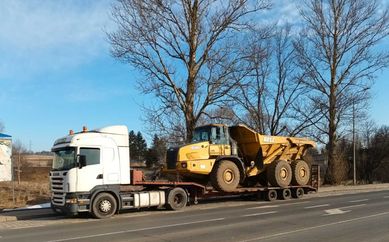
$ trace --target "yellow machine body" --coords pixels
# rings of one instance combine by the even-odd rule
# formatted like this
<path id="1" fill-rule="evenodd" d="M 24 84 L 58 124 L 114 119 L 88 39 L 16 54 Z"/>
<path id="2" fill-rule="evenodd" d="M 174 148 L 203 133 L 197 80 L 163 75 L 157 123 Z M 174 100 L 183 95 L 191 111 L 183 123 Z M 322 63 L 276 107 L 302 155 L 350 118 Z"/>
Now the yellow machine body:
<path id="1" fill-rule="evenodd" d="M 316 146 L 315 142 L 305 138 L 261 135 L 244 125 L 240 125 L 228 127 L 222 124 L 211 124 L 196 128 L 195 135 L 202 130 L 209 130 L 210 138 L 219 128 L 219 133 L 223 133 L 224 138 L 204 140 L 185 145 L 177 148 L 168 150 L 167 162 L 167 166 L 163 171 L 169 173 L 178 173 L 185 176 L 196 175 L 209 175 L 212 171 L 215 164 L 218 160 L 227 159 L 237 159 L 241 161 L 243 172 L 245 177 L 255 176 L 266 170 L 266 166 L 276 160 L 285 160 L 289 162 L 295 160 L 302 159 L 308 148 Z M 234 145 L 237 152 L 233 153 Z M 214 133 L 212 128 L 217 129 Z"/>

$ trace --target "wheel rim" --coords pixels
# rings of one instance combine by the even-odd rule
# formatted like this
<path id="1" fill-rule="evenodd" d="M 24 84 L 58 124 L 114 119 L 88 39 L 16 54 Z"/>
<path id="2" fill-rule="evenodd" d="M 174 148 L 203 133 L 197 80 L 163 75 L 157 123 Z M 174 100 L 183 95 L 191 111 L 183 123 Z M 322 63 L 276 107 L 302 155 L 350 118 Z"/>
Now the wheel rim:
<path id="1" fill-rule="evenodd" d="M 223 178 L 225 182 L 225 183 L 230 184 L 234 181 L 235 176 L 232 170 L 230 169 L 226 169 L 223 174 Z"/>
<path id="2" fill-rule="evenodd" d="M 108 200 L 102 200 L 100 203 L 100 204 L 99 208 L 101 212 L 106 213 L 107 213 L 111 210 L 112 206 L 111 202 Z"/>
<path id="3" fill-rule="evenodd" d="M 288 171 L 284 166 L 283 169 L 282 167 L 280 171 L 279 175 L 280 173 L 280 178 L 285 181 L 288 177 L 289 176 Z"/>
<path id="4" fill-rule="evenodd" d="M 304 190 L 302 189 L 298 189 L 297 194 L 299 195 L 297 196 L 302 196 L 304 194 Z"/>
<path id="5" fill-rule="evenodd" d="M 284 192 L 283 196 L 284 194 L 284 198 L 289 198 L 291 195 L 291 191 L 287 189 L 285 189 Z"/>
<path id="6" fill-rule="evenodd" d="M 305 168 L 301 167 L 303 168 L 300 168 L 299 172 L 299 176 L 302 178 L 305 178 L 307 175 L 307 170 L 306 172 Z"/>
<path id="7" fill-rule="evenodd" d="M 178 194 L 174 196 L 174 204 L 176 205 L 180 205 L 181 204 L 183 200 L 183 196 L 179 194 Z"/>
<path id="8" fill-rule="evenodd" d="M 269 198 L 274 199 L 276 196 L 276 192 L 274 191 L 270 191 L 269 194 Z"/>

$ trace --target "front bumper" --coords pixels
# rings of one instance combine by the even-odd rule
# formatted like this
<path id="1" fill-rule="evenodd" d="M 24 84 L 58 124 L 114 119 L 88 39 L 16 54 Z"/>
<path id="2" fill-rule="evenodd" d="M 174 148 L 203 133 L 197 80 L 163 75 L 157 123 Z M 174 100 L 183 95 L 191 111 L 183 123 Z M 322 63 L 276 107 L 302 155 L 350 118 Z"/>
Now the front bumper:
<path id="1" fill-rule="evenodd" d="M 89 212 L 90 210 L 90 203 L 89 194 L 81 193 L 70 193 L 65 196 L 65 202 L 63 206 L 54 204 L 52 201 L 51 204 L 52 209 L 61 211 L 64 215 L 65 214 L 72 216 L 76 215 L 81 212 Z"/>
<path id="2" fill-rule="evenodd" d="M 205 159 L 207 160 L 202 160 L 184 161 L 180 161 L 176 162 L 176 169 L 163 169 L 164 174 L 165 173 L 172 174 L 178 173 L 184 175 L 196 174 L 203 175 L 209 175 L 211 172 L 214 164 L 214 160 L 212 159 Z"/>

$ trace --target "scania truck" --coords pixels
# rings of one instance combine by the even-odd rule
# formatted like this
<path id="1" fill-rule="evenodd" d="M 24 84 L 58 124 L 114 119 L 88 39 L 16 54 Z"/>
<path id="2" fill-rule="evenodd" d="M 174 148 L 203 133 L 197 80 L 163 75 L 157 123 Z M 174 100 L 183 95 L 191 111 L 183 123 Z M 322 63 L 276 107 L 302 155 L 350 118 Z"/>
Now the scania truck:
<path id="1" fill-rule="evenodd" d="M 319 182 L 319 170 L 317 166 L 311 166 L 309 183 L 302 185 L 293 185 L 279 186 L 255 184 L 250 186 L 240 185 L 230 191 L 221 191 L 207 184 L 188 179 L 181 180 L 178 172 L 174 179 L 168 179 L 146 180 L 142 171 L 131 168 L 128 130 L 126 126 L 118 125 L 92 130 L 84 128 L 81 132 L 75 133 L 71 130 L 68 135 L 55 141 L 52 151 L 55 155 L 52 169 L 50 173 L 51 199 L 51 205 L 54 211 L 71 215 L 86 212 L 97 218 L 107 218 L 123 210 L 156 207 L 163 207 L 173 210 L 179 210 L 190 204 L 197 204 L 199 199 L 205 199 L 211 197 L 248 194 L 261 195 L 267 200 L 298 198 L 311 191 L 317 191 Z M 182 169 L 182 162 L 177 160 L 177 168 Z M 192 159 L 190 165 L 196 164 Z M 200 145 L 204 145 L 204 140 L 202 140 Z M 199 132 L 205 130 L 201 128 Z"/>

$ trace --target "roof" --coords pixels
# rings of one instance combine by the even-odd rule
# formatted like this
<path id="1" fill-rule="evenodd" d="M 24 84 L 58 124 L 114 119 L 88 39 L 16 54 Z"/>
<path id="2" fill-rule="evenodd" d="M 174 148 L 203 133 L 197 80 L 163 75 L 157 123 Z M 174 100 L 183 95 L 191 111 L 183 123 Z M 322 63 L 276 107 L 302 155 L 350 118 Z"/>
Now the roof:
<path id="1" fill-rule="evenodd" d="M 6 134 L 0 133 L 0 138 L 11 138 L 12 136 Z"/>

